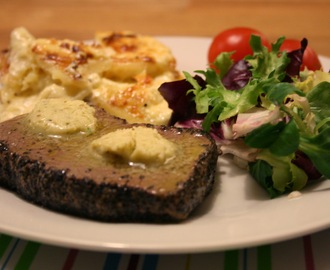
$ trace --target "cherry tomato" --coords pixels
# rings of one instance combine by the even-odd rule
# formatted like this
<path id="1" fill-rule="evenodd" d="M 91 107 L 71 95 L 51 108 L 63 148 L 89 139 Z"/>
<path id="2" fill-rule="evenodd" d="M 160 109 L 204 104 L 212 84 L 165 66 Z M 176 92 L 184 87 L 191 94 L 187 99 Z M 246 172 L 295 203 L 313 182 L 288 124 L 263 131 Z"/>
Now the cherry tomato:
<path id="1" fill-rule="evenodd" d="M 209 48 L 208 55 L 208 59 L 209 63 L 213 63 L 218 55 L 223 52 L 231 52 L 235 51 L 236 52 L 232 55 L 232 59 L 236 62 L 243 59 L 245 56 L 253 54 L 253 51 L 249 44 L 251 35 L 257 35 L 261 37 L 262 43 L 265 46 L 269 48 L 271 47 L 269 42 L 266 37 L 262 33 L 257 30 L 251 28 L 243 27 L 236 27 L 234 28 L 228 29 L 216 35 L 211 44 Z"/>
<path id="2" fill-rule="evenodd" d="M 312 48 L 308 45 L 304 52 L 303 58 L 303 62 L 300 70 L 304 70 L 305 67 L 310 70 L 318 70 L 321 68 L 321 64 L 317 54 L 316 53 Z M 291 39 L 285 39 L 280 49 L 282 51 L 286 51 L 288 52 L 299 49 L 301 45 L 299 40 Z"/>

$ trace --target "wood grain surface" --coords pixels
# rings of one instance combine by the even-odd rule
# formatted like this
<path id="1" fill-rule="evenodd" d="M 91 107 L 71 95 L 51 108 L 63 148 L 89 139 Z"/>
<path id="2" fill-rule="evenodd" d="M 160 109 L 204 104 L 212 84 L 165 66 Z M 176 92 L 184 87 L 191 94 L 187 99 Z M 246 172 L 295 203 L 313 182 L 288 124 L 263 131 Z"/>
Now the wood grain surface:
<path id="1" fill-rule="evenodd" d="M 104 30 L 130 30 L 141 33 L 155 35 L 206 36 L 211 37 L 220 31 L 233 26 L 248 26 L 258 29 L 263 32 L 273 41 L 280 36 L 300 39 L 304 37 L 308 38 L 310 44 L 319 54 L 330 56 L 330 0 L 251 0 L 160 0 L 59 0 L 55 1 L 31 0 L 0 0 L 1 5 L 0 12 L 0 48 L 4 49 L 8 45 L 10 33 L 15 27 L 24 26 L 36 37 L 50 37 L 80 39 L 91 39 L 95 31 Z"/>

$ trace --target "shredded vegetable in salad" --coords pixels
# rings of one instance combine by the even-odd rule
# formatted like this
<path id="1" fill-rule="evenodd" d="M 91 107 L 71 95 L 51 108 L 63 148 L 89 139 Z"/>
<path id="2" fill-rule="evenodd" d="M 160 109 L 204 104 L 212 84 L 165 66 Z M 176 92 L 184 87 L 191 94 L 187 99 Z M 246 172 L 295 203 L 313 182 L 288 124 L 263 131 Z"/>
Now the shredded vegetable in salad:
<path id="1" fill-rule="evenodd" d="M 272 45 L 270 50 L 263 46 L 260 37 L 252 35 L 250 42 L 254 54 L 247 56 L 242 60 L 235 62 L 231 59 L 231 53 L 224 52 L 219 55 L 211 67 L 204 70 L 197 70 L 194 76 L 185 72 L 185 80 L 165 83 L 158 89 L 167 101 L 173 112 L 170 125 L 199 128 L 209 132 L 215 139 L 219 146 L 220 152 L 224 155 L 232 155 L 243 164 L 254 178 L 268 193 L 271 198 L 293 191 L 302 189 L 311 181 L 324 178 L 330 178 L 330 74 L 321 70 L 314 71 L 300 70 L 304 51 L 307 46 L 307 39 L 302 40 L 300 49 L 287 53 L 279 50 L 285 38 L 281 37 Z"/>

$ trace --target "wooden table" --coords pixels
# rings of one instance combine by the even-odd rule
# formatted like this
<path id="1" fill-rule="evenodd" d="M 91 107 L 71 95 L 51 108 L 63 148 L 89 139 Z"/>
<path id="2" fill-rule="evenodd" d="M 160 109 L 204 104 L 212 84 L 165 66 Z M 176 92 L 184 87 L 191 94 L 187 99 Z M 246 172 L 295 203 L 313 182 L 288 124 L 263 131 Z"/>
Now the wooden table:
<path id="1" fill-rule="evenodd" d="M 1 4 L 0 13 L 0 48 L 6 48 L 11 30 L 18 26 L 24 26 L 37 37 L 53 37 L 79 39 L 88 39 L 92 37 L 94 32 L 98 30 L 130 30 L 144 34 L 159 35 L 212 36 L 224 29 L 235 26 L 247 26 L 259 29 L 263 32 L 273 41 L 281 35 L 299 39 L 307 37 L 312 47 L 320 54 L 330 56 L 330 0 L 254 0 L 250 1 L 246 0 L 59 0 L 55 1 L 41 0 L 0 0 Z"/>

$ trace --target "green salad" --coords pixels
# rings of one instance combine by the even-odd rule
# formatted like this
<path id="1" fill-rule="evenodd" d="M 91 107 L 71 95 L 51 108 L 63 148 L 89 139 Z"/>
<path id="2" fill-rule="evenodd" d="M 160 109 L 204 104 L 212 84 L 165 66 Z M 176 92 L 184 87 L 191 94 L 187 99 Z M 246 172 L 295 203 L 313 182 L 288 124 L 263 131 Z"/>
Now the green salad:
<path id="1" fill-rule="evenodd" d="M 313 180 L 330 178 L 330 74 L 322 70 L 310 71 L 306 69 L 301 71 L 302 56 L 307 45 L 307 39 L 301 40 L 301 49 L 288 53 L 280 51 L 281 45 L 285 38 L 281 37 L 271 45 L 271 51 L 262 45 L 260 37 L 251 35 L 250 45 L 254 53 L 237 62 L 233 62 L 230 52 L 221 53 L 216 59 L 212 66 L 204 70 L 197 70 L 195 75 L 184 72 L 185 80 L 162 84 L 159 90 L 168 103 L 173 112 L 170 125 L 199 128 L 203 129 L 211 134 L 218 144 L 222 155 L 231 155 L 247 168 L 249 172 L 260 185 L 267 191 L 271 198 L 296 190 L 300 190 Z"/>

